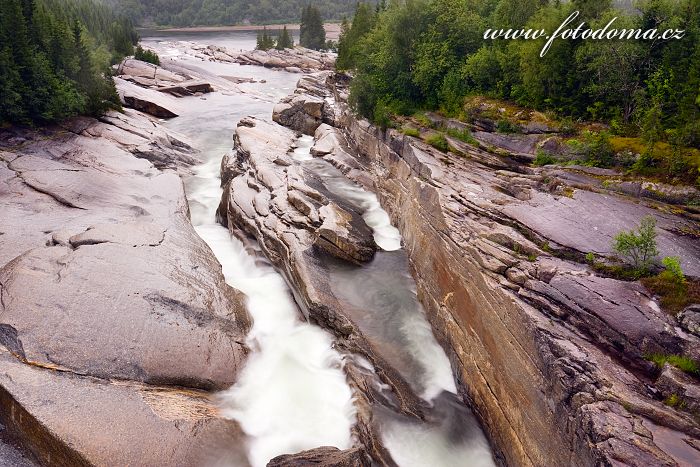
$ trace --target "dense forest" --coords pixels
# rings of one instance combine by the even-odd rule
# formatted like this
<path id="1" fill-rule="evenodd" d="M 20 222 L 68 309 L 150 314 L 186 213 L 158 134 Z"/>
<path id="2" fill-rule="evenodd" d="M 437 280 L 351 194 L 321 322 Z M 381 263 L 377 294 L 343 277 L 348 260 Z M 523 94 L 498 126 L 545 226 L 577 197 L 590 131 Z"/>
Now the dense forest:
<path id="1" fill-rule="evenodd" d="M 120 11 L 128 16 L 135 22 L 141 25 L 191 26 L 200 25 L 224 25 L 248 23 L 266 23 L 299 22 L 299 14 L 309 2 L 305 0 L 261 0 L 253 2 L 246 0 L 108 0 Z M 320 11 L 323 18 L 339 20 L 351 16 L 357 0 L 319 0 L 312 2 Z"/>
<path id="2" fill-rule="evenodd" d="M 351 23 L 344 22 L 339 47 L 338 67 L 354 70 L 350 99 L 358 112 L 384 125 L 391 114 L 409 114 L 421 109 L 435 109 L 449 115 L 468 118 L 469 109 L 465 105 L 470 96 L 480 95 L 549 112 L 572 122 L 591 120 L 607 123 L 610 135 L 637 138 L 652 149 L 661 141 L 673 160 L 663 168 L 682 175 L 698 166 L 698 150 L 682 152 L 682 148 L 700 148 L 700 0 L 642 0 L 635 3 L 636 8 L 616 9 L 610 0 L 573 0 L 569 2 L 538 0 L 405 0 L 380 9 L 359 4 Z M 532 28 L 553 31 L 575 10 L 581 11 L 581 20 L 593 29 L 601 28 L 617 15 L 616 28 L 683 29 L 686 35 L 680 40 L 556 40 L 545 56 L 540 58 L 540 52 L 546 40 L 483 40 L 484 32 L 490 28 Z M 655 164 L 653 151 L 643 151 L 647 166 Z M 616 161 L 604 160 L 599 165 L 613 165 Z"/>
<path id="3" fill-rule="evenodd" d="M 0 4 L 0 124 L 9 122 L 26 124 L 54 122 L 76 114 L 99 114 L 110 108 L 119 108 L 119 100 L 110 75 L 110 65 L 126 55 L 132 54 L 137 37 L 130 20 L 125 17 L 117 17 L 107 5 L 88 0 L 3 0 Z"/>

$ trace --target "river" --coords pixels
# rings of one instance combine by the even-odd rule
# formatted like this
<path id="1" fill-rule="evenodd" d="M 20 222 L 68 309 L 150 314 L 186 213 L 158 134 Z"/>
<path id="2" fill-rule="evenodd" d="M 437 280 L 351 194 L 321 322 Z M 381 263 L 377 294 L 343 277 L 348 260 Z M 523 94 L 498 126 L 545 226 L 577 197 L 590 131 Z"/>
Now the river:
<path id="1" fill-rule="evenodd" d="M 248 437 L 248 459 L 254 467 L 263 466 L 276 455 L 328 445 L 344 449 L 352 446 L 351 427 L 356 422 L 352 394 L 344 376 L 342 356 L 332 348 L 332 336 L 321 328 L 305 322 L 283 277 L 264 259 L 255 242 L 236 239 L 215 218 L 221 195 L 219 168 L 222 156 L 231 149 L 232 132 L 240 118 L 250 115 L 269 120 L 275 102 L 292 92 L 300 75 L 256 67 L 198 61 L 193 58 L 177 57 L 215 74 L 251 78 L 259 82 L 240 85 L 250 93 L 225 94 L 216 92 L 199 97 L 187 97 L 186 111 L 163 124 L 189 137 L 201 152 L 203 161 L 185 183 L 193 223 L 199 235 L 208 243 L 222 266 L 227 283 L 247 295 L 247 306 L 254 323 L 247 342 L 253 352 L 236 384 L 220 396 L 224 414 L 238 421 Z M 399 466 L 493 466 L 489 445 L 471 412 L 458 400 L 449 362 L 433 335 L 416 296 L 405 251 L 401 249 L 401 238 L 374 195 L 349 182 L 332 165 L 309 156 L 311 137 L 301 137 L 294 155 L 302 166 L 320 176 L 327 188 L 359 206 L 381 249 L 370 264 L 359 268 L 338 262 L 329 265 L 336 295 L 364 312 L 351 318 L 431 408 L 427 422 L 416 423 L 387 410 L 374 413 L 381 423 L 382 441 Z M 222 33 L 154 33 L 143 38 L 144 44 L 157 46 L 160 41 L 187 40 L 239 50 L 255 47 L 255 32 L 237 31 Z M 170 48 L 161 54 L 176 58 L 177 52 Z"/>

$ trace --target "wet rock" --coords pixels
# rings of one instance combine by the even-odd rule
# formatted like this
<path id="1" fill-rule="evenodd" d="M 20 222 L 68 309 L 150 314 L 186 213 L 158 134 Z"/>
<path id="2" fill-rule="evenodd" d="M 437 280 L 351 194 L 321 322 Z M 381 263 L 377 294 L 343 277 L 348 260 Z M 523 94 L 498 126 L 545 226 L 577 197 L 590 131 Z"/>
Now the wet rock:
<path id="1" fill-rule="evenodd" d="M 178 116 L 178 105 L 173 98 L 159 92 L 141 87 L 120 78 L 115 78 L 115 85 L 121 101 L 123 105 L 159 118 L 170 118 Z"/>
<path id="2" fill-rule="evenodd" d="M 299 80 L 295 93 L 284 98 L 274 106 L 272 119 L 279 124 L 308 135 L 314 135 L 318 127 L 323 123 L 335 124 L 335 114 L 331 104 L 327 100 L 330 94 L 324 83 L 332 75 L 328 72 L 321 72 L 310 75 L 306 75 Z"/>
<path id="3" fill-rule="evenodd" d="M 321 447 L 315 449 L 299 452 L 301 453 L 277 456 L 268 462 L 267 467 L 301 467 L 305 466 L 334 467 L 368 467 L 370 464 L 361 449 L 357 448 L 342 451 L 334 447 Z"/>
<path id="4" fill-rule="evenodd" d="M 351 306 L 337 296 L 332 287 L 328 262 L 333 261 L 357 263 L 369 259 L 377 248 L 371 231 L 364 221 L 359 207 L 329 190 L 320 178 L 290 156 L 284 156 L 285 164 L 279 164 L 280 154 L 286 154 L 295 143 L 297 134 L 289 129 L 248 116 L 239 122 L 234 138 L 235 145 L 233 158 L 240 162 L 240 170 L 225 186 L 218 212 L 232 233 L 240 235 L 241 231 L 256 238 L 266 256 L 285 274 L 298 292 L 298 298 L 309 319 L 336 335 L 335 346 L 346 355 L 361 355 L 375 371 L 362 371 L 349 362 L 345 369 L 346 374 L 352 375 L 350 383 L 355 392 L 358 423 L 353 429 L 356 437 L 375 460 L 388 458 L 372 418 L 372 404 L 381 404 L 413 418 L 421 418 L 424 404 L 397 370 L 391 366 L 365 337 L 351 318 Z M 329 164 L 325 169 L 334 170 Z"/>
<path id="5" fill-rule="evenodd" d="M 250 322 L 240 294 L 225 284 L 220 265 L 189 223 L 189 211 L 180 177 L 174 171 L 162 172 L 137 153 L 146 144 L 156 153 L 169 156 L 173 168 L 187 174 L 186 161 L 197 161 L 192 148 L 181 137 L 160 127 L 146 116 L 129 109 L 122 113 L 109 113 L 99 120 L 81 118 L 39 131 L 12 129 L 0 131 L 0 216 L 7 228 L 0 237 L 0 405 L 0 420 L 42 463 L 68 465 L 141 464 L 184 465 L 208 462 L 206 445 L 219 439 L 233 447 L 241 445 L 241 432 L 235 423 L 218 418 L 209 393 L 232 385 L 248 353 L 244 341 Z M 20 147 L 13 143 L 19 135 L 24 142 Z"/>
<path id="6" fill-rule="evenodd" d="M 539 171 L 498 160 L 478 147 L 464 148 L 469 158 L 442 153 L 391 130 L 383 131 L 355 117 L 342 98 L 347 95 L 346 83 L 330 84 L 339 115 L 337 126 L 351 146 L 349 150 L 369 173 L 384 207 L 401 230 L 415 274 L 418 291 L 434 330 L 452 360 L 461 394 L 472 401 L 500 458 L 512 465 L 612 465 L 620 462 L 632 465 L 676 465 L 697 458 L 700 433 L 697 420 L 662 403 L 647 384 L 657 371 L 643 356 L 644 352 L 692 354 L 700 342 L 695 336 L 682 333 L 639 284 L 598 277 L 582 260 L 587 252 L 611 256 L 611 240 L 618 231 L 634 229 L 645 214 L 656 216 L 660 255 L 679 255 L 688 274 L 697 276 L 700 252 L 696 241 L 678 233 L 689 228 L 687 220 L 614 195 L 579 189 L 569 195 L 552 193 L 538 184 Z M 514 151 L 532 151 L 542 135 L 527 136 L 528 144 L 502 139 L 506 158 Z M 317 79 L 318 87 L 330 83 Z"/>
<path id="7" fill-rule="evenodd" d="M 313 135 L 316 129 L 322 123 L 322 108 L 325 102 L 321 99 L 311 97 L 292 96 L 284 99 L 273 108 L 273 121 L 306 134 Z"/>
<path id="8" fill-rule="evenodd" d="M 687 307 L 678 314 L 677 318 L 682 327 L 686 330 L 700 337 L 700 305 L 696 304 Z"/>
<path id="9" fill-rule="evenodd" d="M 339 258 L 358 263 L 369 261 L 374 255 L 376 248 L 371 232 L 364 222 L 353 222 L 353 216 L 332 202 L 319 209 L 320 218 L 323 222 L 317 231 L 317 238 L 313 244 L 330 254 Z"/>

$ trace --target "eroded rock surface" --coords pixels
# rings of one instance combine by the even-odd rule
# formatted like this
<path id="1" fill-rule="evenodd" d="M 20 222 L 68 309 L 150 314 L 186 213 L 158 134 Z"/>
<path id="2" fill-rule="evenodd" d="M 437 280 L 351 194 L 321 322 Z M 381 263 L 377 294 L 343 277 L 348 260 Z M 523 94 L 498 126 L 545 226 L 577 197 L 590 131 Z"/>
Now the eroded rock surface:
<path id="1" fill-rule="evenodd" d="M 274 107 L 272 117 L 273 121 L 292 129 L 308 135 L 313 135 L 318 127 L 323 123 L 335 124 L 335 117 L 331 103 L 331 95 L 328 89 L 318 83 L 324 83 L 323 79 L 331 76 L 332 72 L 323 72 L 315 78 L 305 76 L 300 79 L 294 93 L 284 98 Z"/>
<path id="2" fill-rule="evenodd" d="M 360 449 L 356 448 L 342 451 L 334 447 L 321 447 L 315 449 L 304 451 L 296 454 L 288 455 L 283 455 L 273 458 L 267 465 L 267 467 L 299 467 L 311 465 L 321 467 L 367 467 L 371 465 Z"/>
<path id="3" fill-rule="evenodd" d="M 234 150 L 223 158 L 221 170 L 224 191 L 218 213 L 233 233 L 239 235 L 241 231 L 256 238 L 267 257 L 284 272 L 293 285 L 309 319 L 327 329 L 336 336 L 336 347 L 347 356 L 345 369 L 350 385 L 355 391 L 358 422 L 354 430 L 364 450 L 381 463 L 393 465 L 390 457 L 381 444 L 372 414 L 372 406 L 378 404 L 414 418 L 422 418 L 425 404 L 398 371 L 385 358 L 376 345 L 368 340 L 354 320 L 353 312 L 363 313 L 334 292 L 328 261 L 362 262 L 371 258 L 376 248 L 371 229 L 364 222 L 361 211 L 357 206 L 330 190 L 313 170 L 309 170 L 294 158 L 292 151 L 297 139 L 297 133 L 278 125 L 248 116 L 239 122 L 234 137 Z M 322 162 L 328 170 L 335 168 Z M 363 361 L 355 359 L 358 354 Z"/>
<path id="4" fill-rule="evenodd" d="M 185 140 L 138 113 L 128 109 L 125 114 L 111 113 L 99 120 L 79 118 L 62 125 L 37 131 L 3 130 L 0 134 L 0 310 L 0 423 L 43 463 L 54 465 L 198 465 L 220 454 L 242 459 L 237 465 L 245 465 L 244 455 L 240 451 L 242 433 L 235 423 L 219 417 L 210 392 L 231 386 L 248 353 L 244 340 L 250 324 L 240 293 L 225 284 L 218 261 L 192 228 L 183 186 L 177 171 L 159 169 L 143 156 L 147 152 L 157 165 L 186 173 L 188 164 L 198 159 Z"/>
<path id="5" fill-rule="evenodd" d="M 521 164 L 521 155 L 453 142 L 464 155 L 442 153 L 418 140 L 391 130 L 384 132 L 353 116 L 345 103 L 348 92 L 343 83 L 320 73 L 307 79 L 316 81 L 314 88 L 326 86 L 335 94 L 336 136 L 350 145 L 322 156 L 349 176 L 366 183 L 368 177 L 404 238 L 421 299 L 437 335 L 451 359 L 462 394 L 472 403 L 502 461 L 514 465 L 664 465 L 695 464 L 700 458 L 700 427 L 693 415 L 679 406 L 664 405 L 661 388 L 669 385 L 697 387 L 699 381 L 665 377 L 644 356 L 650 353 L 681 354 L 697 359 L 700 340 L 680 330 L 674 318 L 662 312 L 654 297 L 637 283 L 601 277 L 584 262 L 584 254 L 593 251 L 604 257 L 610 254 L 610 238 L 620 229 L 632 230 L 642 216 L 649 214 L 658 219 L 660 255 L 680 255 L 687 274 L 697 276 L 700 254 L 697 238 L 679 233 L 693 231 L 692 221 L 608 192 L 604 194 L 547 180 L 547 169 L 533 169 Z M 283 104 L 317 97 L 300 89 Z M 358 160 L 356 166 L 346 163 L 348 151 Z M 290 124 L 302 120 L 306 117 L 297 114 Z"/>
<path id="6" fill-rule="evenodd" d="M 279 50 L 275 49 L 265 50 L 234 50 L 216 45 L 208 45 L 184 41 L 166 42 L 158 45 L 171 49 L 175 49 L 186 55 L 197 58 L 201 60 L 262 66 L 269 68 L 283 69 L 293 73 L 309 72 L 334 69 L 336 54 L 328 52 L 321 52 L 299 46 L 289 49 Z"/>

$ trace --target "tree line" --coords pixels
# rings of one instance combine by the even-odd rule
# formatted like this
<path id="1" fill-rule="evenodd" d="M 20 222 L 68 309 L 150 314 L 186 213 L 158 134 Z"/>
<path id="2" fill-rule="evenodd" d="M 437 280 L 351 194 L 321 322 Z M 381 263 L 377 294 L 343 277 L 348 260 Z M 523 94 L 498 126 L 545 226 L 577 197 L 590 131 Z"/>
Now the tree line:
<path id="1" fill-rule="evenodd" d="M 108 6 L 88 0 L 3 0 L 0 4 L 0 123 L 40 124 L 58 121 L 77 114 L 97 115 L 111 108 L 119 108 L 120 104 L 110 73 L 110 66 L 124 56 L 132 54 L 138 38 L 129 18 L 116 16 Z"/>
<path id="2" fill-rule="evenodd" d="M 613 134 L 640 137 L 649 142 L 664 141 L 676 146 L 700 148 L 700 0 L 640 0 L 633 9 L 627 1 L 621 10 L 610 0 L 518 0 L 402 0 L 387 7 L 358 4 L 351 22 L 343 22 L 337 67 L 354 71 L 350 99 L 358 113 L 376 120 L 388 113 L 409 114 L 418 109 L 438 109 L 449 115 L 458 116 L 464 112 L 465 97 L 478 94 L 511 101 L 524 106 L 553 112 L 560 116 L 607 122 Z M 490 28 L 529 28 L 553 31 L 576 9 L 589 28 L 601 28 L 617 15 L 616 28 L 651 29 L 681 29 L 686 31 L 682 40 L 556 40 L 544 58 L 539 55 L 545 40 L 483 40 L 483 33 Z"/>
<path id="3" fill-rule="evenodd" d="M 108 0 L 122 13 L 128 15 L 136 23 L 142 25 L 158 25 L 181 26 L 222 25 L 241 24 L 247 22 L 257 24 L 277 22 L 285 23 L 299 20 L 299 11 L 308 4 L 308 0 L 261 0 L 253 2 L 246 0 L 221 0 L 217 1 L 201 0 Z M 326 20 L 339 20 L 352 14 L 357 0 L 318 0 L 314 2 Z"/>
<path id="4" fill-rule="evenodd" d="M 302 9 L 300 25 L 300 45 L 309 49 L 319 50 L 332 48 L 334 44 L 326 41 L 325 31 L 321 14 L 318 8 L 309 4 Z M 266 27 L 259 31 L 257 36 L 256 49 L 263 50 L 267 50 L 274 48 L 280 50 L 294 47 L 292 36 L 287 32 L 286 24 L 282 31 L 277 31 L 277 38 L 267 32 Z"/>
<path id="5" fill-rule="evenodd" d="M 261 50 L 268 50 L 274 48 L 278 50 L 281 50 L 294 47 L 294 42 L 292 36 L 288 31 L 285 24 L 282 31 L 277 31 L 276 39 L 272 34 L 269 34 L 266 27 L 257 33 L 256 49 Z"/>

